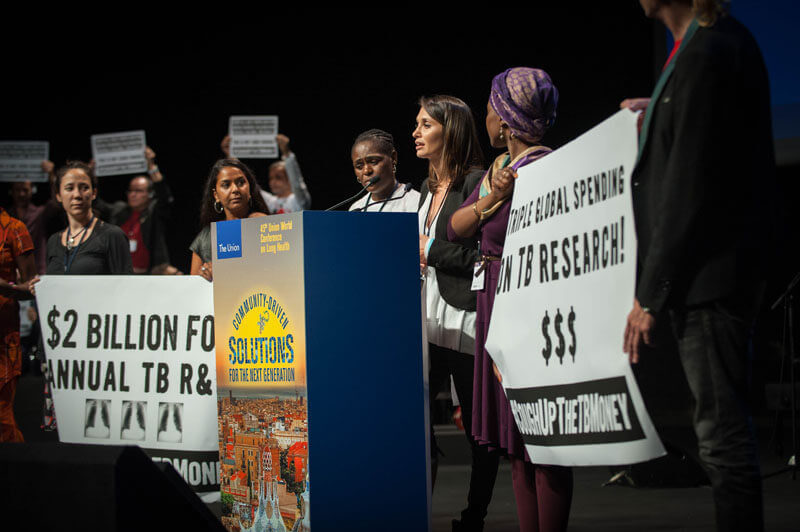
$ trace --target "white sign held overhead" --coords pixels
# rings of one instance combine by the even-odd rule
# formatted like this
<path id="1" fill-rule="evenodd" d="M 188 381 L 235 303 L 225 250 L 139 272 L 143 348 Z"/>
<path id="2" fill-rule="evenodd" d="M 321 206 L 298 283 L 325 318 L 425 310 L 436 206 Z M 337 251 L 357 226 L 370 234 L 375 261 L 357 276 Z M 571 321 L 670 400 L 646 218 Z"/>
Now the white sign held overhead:
<path id="1" fill-rule="evenodd" d="M 487 348 L 503 377 L 503 383 L 515 420 L 533 462 L 558 465 L 608 465 L 641 462 L 665 453 L 647 413 L 623 347 L 623 333 L 634 298 L 636 263 L 636 240 L 633 219 L 630 179 L 637 154 L 636 115 L 624 109 L 563 147 L 518 171 L 488 338 Z"/>
<path id="2" fill-rule="evenodd" d="M 219 478 L 216 380 L 214 342 L 213 289 L 211 283 L 194 276 L 74 276 L 46 275 L 36 287 L 36 299 L 42 318 L 42 332 L 51 389 L 55 407 L 60 442 L 106 445 L 138 445 L 155 461 L 168 461 L 206 501 L 219 498 Z"/>
<path id="3" fill-rule="evenodd" d="M 147 162 L 145 156 L 146 140 L 144 130 L 132 131 L 105 134 L 91 135 L 91 141 L 92 155 L 95 162 L 95 172 L 98 177 L 107 176 L 147 172 Z"/>
<path id="4" fill-rule="evenodd" d="M 231 116 L 229 120 L 230 150 L 231 157 L 240 158 L 279 158 L 279 152 L 276 137 L 278 133 L 278 115 L 268 116 Z"/>
<path id="5" fill-rule="evenodd" d="M 48 178 L 41 166 L 42 162 L 49 159 L 49 141 L 2 141 L 0 145 L 0 182 L 18 182 L 23 181 L 46 182 Z"/>

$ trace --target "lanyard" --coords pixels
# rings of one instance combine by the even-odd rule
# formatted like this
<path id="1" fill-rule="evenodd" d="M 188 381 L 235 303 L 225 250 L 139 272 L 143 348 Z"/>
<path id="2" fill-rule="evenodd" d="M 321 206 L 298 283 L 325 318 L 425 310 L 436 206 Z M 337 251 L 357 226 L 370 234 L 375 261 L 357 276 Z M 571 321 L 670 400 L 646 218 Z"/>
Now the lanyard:
<path id="1" fill-rule="evenodd" d="M 94 216 L 92 216 L 89 222 L 84 228 L 83 233 L 79 242 L 73 249 L 66 252 L 64 256 L 64 273 L 68 274 L 71 268 L 73 262 L 78 252 L 79 247 L 82 243 L 86 237 L 89 228 L 93 222 Z M 66 239 L 69 241 L 70 230 L 68 226 Z"/>
<path id="2" fill-rule="evenodd" d="M 435 214 L 429 226 L 427 222 L 430 215 L 430 211 L 432 207 L 434 199 L 434 195 L 435 194 L 431 193 L 431 200 L 429 204 L 425 219 L 425 222 L 423 227 L 423 231 L 426 236 L 430 236 L 431 230 L 439 216 L 449 193 L 452 183 L 452 179 L 448 184 L 444 197 Z"/>
<path id="3" fill-rule="evenodd" d="M 382 212 L 385 207 L 387 202 L 392 199 L 395 193 L 398 189 L 400 187 L 400 183 L 398 182 L 389 197 L 384 200 L 382 200 L 382 204 L 380 208 L 377 212 Z M 370 205 L 371 194 L 369 194 L 365 203 L 365 205 L 362 209 L 363 212 L 369 212 L 368 208 Z"/>

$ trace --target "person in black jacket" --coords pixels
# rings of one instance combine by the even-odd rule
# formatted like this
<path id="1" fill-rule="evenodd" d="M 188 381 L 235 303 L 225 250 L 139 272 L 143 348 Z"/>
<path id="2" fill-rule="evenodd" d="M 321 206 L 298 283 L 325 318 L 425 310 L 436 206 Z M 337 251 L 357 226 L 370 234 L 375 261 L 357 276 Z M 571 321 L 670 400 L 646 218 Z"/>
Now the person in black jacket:
<path id="1" fill-rule="evenodd" d="M 129 239 L 131 256 L 133 263 L 134 273 L 140 274 L 153 273 L 159 274 L 170 273 L 181 273 L 170 262 L 165 233 L 165 225 L 173 199 L 171 192 L 163 176 L 155 162 L 155 154 L 150 147 L 146 147 L 145 154 L 148 164 L 148 176 L 137 176 L 130 180 L 127 192 L 127 201 L 117 201 L 108 207 L 108 220 L 123 229 Z"/>
<path id="2" fill-rule="evenodd" d="M 695 401 L 694 423 L 699 445 L 699 455 L 712 483 L 718 530 L 763 530 L 762 492 L 755 437 L 746 402 L 749 376 L 748 347 L 750 332 L 763 293 L 766 263 L 774 243 L 775 225 L 769 203 L 774 192 L 774 163 L 767 72 L 755 40 L 740 23 L 724 13 L 717 1 L 640 0 L 647 16 L 664 21 L 677 42 L 650 100 L 625 100 L 623 107 L 646 108 L 640 139 L 638 160 L 631 179 L 638 244 L 638 267 L 636 297 L 625 331 L 624 348 L 633 363 L 638 362 L 642 343 L 649 344 L 656 320 L 669 320 L 678 344 L 680 358 Z"/>
<path id="3" fill-rule="evenodd" d="M 419 205 L 420 261 L 426 294 L 426 312 L 430 365 L 430 399 L 432 404 L 437 393 L 450 382 L 451 374 L 462 410 L 466 435 L 472 450 L 472 468 L 467 508 L 461 512 L 461 520 L 453 520 L 453 530 L 481 530 L 491 498 L 498 467 L 498 454 L 476 443 L 471 434 L 473 377 L 474 371 L 476 294 L 471 289 L 472 270 L 480 255 L 476 238 L 469 238 L 457 243 L 447 241 L 447 227 L 451 214 L 458 209 L 483 176 L 482 157 L 472 112 L 462 100 L 451 96 L 435 96 L 420 98 L 420 107 L 413 134 L 417 156 L 429 160 L 429 175 L 422 185 Z M 432 436 L 432 475 L 435 483 L 437 446 Z"/>

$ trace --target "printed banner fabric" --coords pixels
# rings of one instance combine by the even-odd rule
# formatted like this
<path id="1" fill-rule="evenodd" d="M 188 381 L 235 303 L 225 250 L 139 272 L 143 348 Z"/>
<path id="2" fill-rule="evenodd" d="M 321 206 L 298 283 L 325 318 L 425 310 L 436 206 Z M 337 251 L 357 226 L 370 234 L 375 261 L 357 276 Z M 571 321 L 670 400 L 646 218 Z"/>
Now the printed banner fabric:
<path id="1" fill-rule="evenodd" d="M 559 465 L 591 465 L 636 463 L 665 454 L 645 409 L 622 344 L 627 315 L 633 305 L 636 264 L 636 249 L 631 198 L 631 176 L 637 152 L 636 115 L 624 109 L 563 147 L 518 171 L 487 344 L 487 348 L 503 376 L 503 386 L 532 462 Z"/>
<path id="2" fill-rule="evenodd" d="M 219 486 L 218 437 L 216 414 L 216 377 L 214 365 L 214 322 L 211 284 L 199 277 L 149 276 L 44 276 L 35 289 L 56 414 L 60 442 L 140 446 L 156 461 L 169 461 L 192 488 L 208 502 L 218 499 Z"/>

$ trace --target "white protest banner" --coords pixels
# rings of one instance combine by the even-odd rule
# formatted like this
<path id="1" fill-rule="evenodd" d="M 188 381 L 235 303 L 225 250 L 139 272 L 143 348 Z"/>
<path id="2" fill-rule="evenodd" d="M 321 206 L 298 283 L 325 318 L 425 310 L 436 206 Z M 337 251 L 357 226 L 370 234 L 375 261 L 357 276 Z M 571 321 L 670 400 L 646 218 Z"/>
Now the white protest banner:
<path id="1" fill-rule="evenodd" d="M 271 115 L 269 116 L 231 116 L 229 120 L 230 150 L 231 157 L 242 158 L 277 158 L 279 154 L 276 137 L 278 133 L 278 116 Z"/>
<path id="2" fill-rule="evenodd" d="M 487 344 L 487 348 L 503 377 L 503 385 L 530 457 L 536 463 L 563 465 L 610 465 L 642 462 L 665 453 L 646 411 L 626 355 L 622 350 L 627 315 L 633 306 L 636 263 L 636 243 L 631 200 L 631 176 L 637 152 L 636 115 L 624 109 L 570 143 L 518 171 Z"/>
<path id="3" fill-rule="evenodd" d="M 49 141 L 2 141 L 0 145 L 0 182 L 18 182 L 22 181 L 45 182 L 49 179 L 41 166 L 42 162 L 49 159 Z"/>
<path id="4" fill-rule="evenodd" d="M 105 134 L 91 135 L 91 141 L 92 155 L 95 162 L 95 172 L 98 177 L 136 173 L 143 173 L 147 171 L 147 162 L 145 156 L 146 141 L 144 130 L 131 131 Z"/>
<path id="5" fill-rule="evenodd" d="M 40 317 L 60 442 L 140 446 L 156 461 L 169 461 L 194 490 L 211 500 L 219 497 L 219 462 L 212 284 L 196 276 L 43 276 L 35 290 Z"/>

